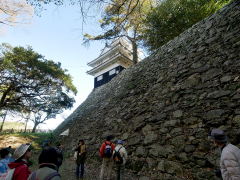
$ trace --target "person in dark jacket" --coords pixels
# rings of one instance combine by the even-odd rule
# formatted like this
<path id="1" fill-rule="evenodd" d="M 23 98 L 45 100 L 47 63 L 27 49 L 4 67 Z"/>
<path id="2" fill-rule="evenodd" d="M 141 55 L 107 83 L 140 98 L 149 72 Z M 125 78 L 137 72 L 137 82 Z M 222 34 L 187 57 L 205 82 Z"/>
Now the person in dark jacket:
<path id="1" fill-rule="evenodd" d="M 63 155 L 62 148 L 60 141 L 57 141 L 56 144 L 57 147 L 55 149 L 57 153 L 58 157 L 57 158 L 58 161 L 56 165 L 57 165 L 58 169 L 59 169 L 62 164 L 63 159 Z"/>
<path id="2" fill-rule="evenodd" d="M 57 153 L 55 149 L 51 147 L 45 147 L 41 153 L 38 160 L 39 162 L 39 169 L 34 172 L 29 176 L 28 180 L 33 180 L 31 179 L 38 180 L 44 180 L 48 178 L 48 179 L 55 180 L 61 180 L 60 176 L 57 171 L 58 169 L 58 168 L 56 164 L 58 163 L 57 158 Z"/>
<path id="3" fill-rule="evenodd" d="M 24 144 L 20 145 L 15 151 L 14 154 L 13 158 L 14 156 L 15 161 L 8 164 L 9 168 L 12 169 L 16 168 L 15 169 L 12 180 L 27 180 L 31 173 L 28 167 L 29 165 L 28 161 L 32 156 L 32 152 L 30 146 L 32 145 L 29 143 L 26 144 Z"/>
<path id="4" fill-rule="evenodd" d="M 73 147 L 73 151 L 76 151 L 77 152 L 77 156 L 76 163 L 77 164 L 76 171 L 76 178 L 79 178 L 79 169 L 81 164 L 81 170 L 80 179 L 83 178 L 84 170 L 84 164 L 86 160 L 86 146 L 84 145 L 84 141 L 85 140 L 81 139 L 79 141 L 78 147 L 77 145 L 74 149 Z"/>

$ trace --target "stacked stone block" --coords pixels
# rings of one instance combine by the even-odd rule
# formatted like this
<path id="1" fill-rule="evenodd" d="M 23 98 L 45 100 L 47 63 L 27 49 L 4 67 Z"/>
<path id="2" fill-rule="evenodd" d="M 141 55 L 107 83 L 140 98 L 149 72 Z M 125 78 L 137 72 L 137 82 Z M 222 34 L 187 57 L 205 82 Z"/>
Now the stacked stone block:
<path id="1" fill-rule="evenodd" d="M 240 147 L 240 29 L 240 0 L 234 0 L 212 15 L 201 21 L 171 41 L 159 48 L 157 52 L 136 65 L 123 71 L 109 83 L 94 90 L 89 96 L 55 131 L 56 138 L 65 129 L 70 128 L 70 136 L 66 138 L 68 150 L 72 148 L 80 137 L 86 139 L 86 143 L 91 154 L 91 159 L 100 160 L 99 150 L 101 144 L 105 139 L 106 135 L 112 135 L 114 143 L 119 139 L 124 140 L 130 158 L 126 167 L 132 170 L 141 180 L 154 179 L 190 179 L 199 180 L 216 179 L 213 173 L 219 166 L 220 152 L 208 138 L 207 134 L 214 128 L 219 128 L 225 131 L 231 143 Z"/>

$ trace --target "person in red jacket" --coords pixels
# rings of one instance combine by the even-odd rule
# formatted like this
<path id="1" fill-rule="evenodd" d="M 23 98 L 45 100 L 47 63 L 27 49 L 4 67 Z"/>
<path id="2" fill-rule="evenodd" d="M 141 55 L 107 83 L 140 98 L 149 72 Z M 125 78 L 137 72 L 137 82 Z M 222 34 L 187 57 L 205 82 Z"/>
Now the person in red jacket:
<path id="1" fill-rule="evenodd" d="M 15 160 L 14 162 L 8 164 L 9 168 L 11 169 L 15 168 L 15 169 L 12 180 L 27 180 L 31 173 L 28 167 L 29 166 L 28 161 L 31 157 L 32 156 L 32 152 L 30 146 L 32 144 L 28 143 L 27 144 L 23 144 L 18 147 L 15 151 L 13 156 Z"/>
<path id="2" fill-rule="evenodd" d="M 113 161 L 112 158 L 113 151 L 115 148 L 114 144 L 110 141 L 111 137 L 109 134 L 106 139 L 106 142 L 103 142 L 101 146 L 100 153 L 102 159 L 103 157 L 103 162 L 101 170 L 100 179 L 101 180 L 103 180 L 104 172 L 104 168 L 108 166 L 108 175 L 107 180 L 110 180 L 112 168 Z"/>

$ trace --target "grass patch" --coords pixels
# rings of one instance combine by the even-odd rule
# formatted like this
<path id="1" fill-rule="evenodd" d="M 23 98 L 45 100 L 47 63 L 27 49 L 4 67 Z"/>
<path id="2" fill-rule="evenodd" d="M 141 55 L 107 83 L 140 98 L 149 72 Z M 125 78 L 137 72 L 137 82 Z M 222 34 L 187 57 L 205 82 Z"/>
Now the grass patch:
<path id="1" fill-rule="evenodd" d="M 69 159 L 71 157 L 71 153 L 69 152 L 63 152 L 63 160 Z"/>
<path id="2" fill-rule="evenodd" d="M 25 123 L 21 122 L 15 122 L 5 121 L 3 126 L 3 130 L 10 129 L 14 128 L 12 129 L 17 130 L 23 129 L 24 131 L 25 127 Z M 32 127 L 31 126 L 27 126 L 27 129 L 32 129 Z M 2 124 L 2 122 L 0 122 L 0 127 Z"/>

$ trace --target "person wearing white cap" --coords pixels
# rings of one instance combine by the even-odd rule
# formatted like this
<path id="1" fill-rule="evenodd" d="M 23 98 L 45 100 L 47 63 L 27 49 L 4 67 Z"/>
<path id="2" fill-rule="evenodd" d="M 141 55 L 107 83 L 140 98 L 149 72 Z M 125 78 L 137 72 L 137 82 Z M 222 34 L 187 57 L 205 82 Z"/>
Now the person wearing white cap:
<path id="1" fill-rule="evenodd" d="M 228 138 L 222 130 L 218 129 L 213 129 L 209 135 L 210 139 L 213 140 L 214 143 L 220 147 L 222 153 L 221 154 L 220 165 L 221 173 L 223 180 L 239 180 L 240 178 L 240 149 L 237 147 L 229 143 L 228 142 Z"/>
<path id="2" fill-rule="evenodd" d="M 115 162 L 116 166 L 116 180 L 124 180 L 124 177 L 125 165 L 128 157 L 126 149 L 123 146 L 123 142 L 124 141 L 120 140 L 119 139 L 118 144 L 115 149 L 113 153 L 113 161 Z"/>
<path id="3" fill-rule="evenodd" d="M 27 180 L 31 173 L 28 167 L 29 166 L 28 161 L 32 156 L 32 152 L 30 146 L 32 145 L 29 143 L 25 144 L 23 144 L 18 147 L 15 151 L 13 156 L 15 160 L 14 162 L 8 164 L 9 167 L 11 171 L 11 169 L 15 169 L 14 172 L 12 179 L 13 180 Z"/>

